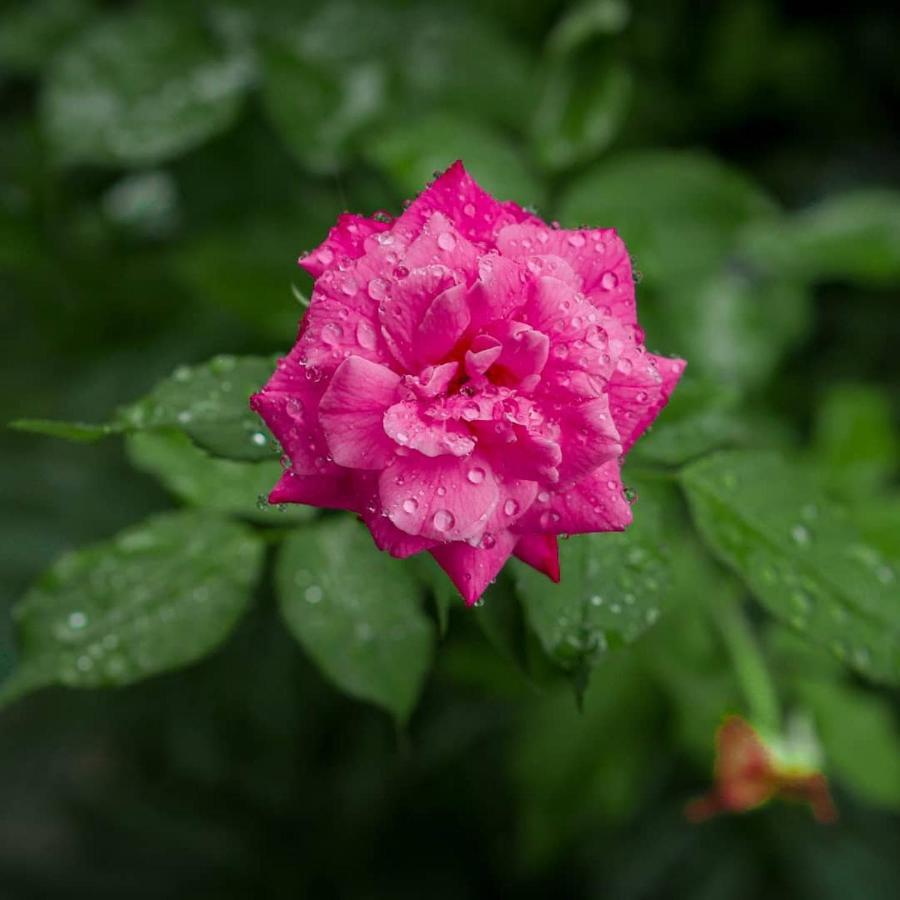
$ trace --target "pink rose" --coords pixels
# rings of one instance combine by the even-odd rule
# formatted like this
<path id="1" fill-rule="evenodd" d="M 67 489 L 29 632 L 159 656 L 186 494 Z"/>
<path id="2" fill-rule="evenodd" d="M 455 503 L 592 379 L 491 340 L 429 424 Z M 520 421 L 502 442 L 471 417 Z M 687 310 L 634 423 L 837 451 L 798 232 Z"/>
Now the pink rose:
<path id="1" fill-rule="evenodd" d="M 296 345 L 251 403 L 283 446 L 291 464 L 270 495 L 270 501 L 352 510 L 361 516 L 379 547 L 397 557 L 430 551 L 470 605 L 475 602 L 512 554 L 558 581 L 557 535 L 624 530 L 633 517 L 619 477 L 622 457 L 663 408 L 686 363 L 647 353 L 637 321 L 631 262 L 624 244 L 612 229 L 560 230 L 510 202 L 500 203 L 480 188 L 457 161 L 392 222 L 343 214 L 322 245 L 299 261 L 316 281 Z"/>

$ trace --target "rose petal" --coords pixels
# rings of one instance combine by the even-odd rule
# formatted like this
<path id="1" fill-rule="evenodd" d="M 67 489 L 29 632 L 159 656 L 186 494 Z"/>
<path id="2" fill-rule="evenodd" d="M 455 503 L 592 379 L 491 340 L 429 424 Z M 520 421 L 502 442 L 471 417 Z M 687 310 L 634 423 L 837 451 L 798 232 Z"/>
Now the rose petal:
<path id="1" fill-rule="evenodd" d="M 349 213 L 344 213 L 339 216 L 336 224 L 330 231 L 325 241 L 314 250 L 300 257 L 297 263 L 316 279 L 336 265 L 341 258 L 355 259 L 363 255 L 365 239 L 370 235 L 385 231 L 389 228 L 389 224 L 380 221 Z"/>
<path id="2" fill-rule="evenodd" d="M 560 569 L 557 539 L 555 535 L 537 534 L 539 535 L 525 535 L 519 538 L 514 551 L 515 556 L 527 564 L 546 575 L 554 582 L 560 582 Z"/>
<path id="3" fill-rule="evenodd" d="M 467 543 L 455 542 L 437 546 L 429 551 L 457 588 L 468 607 L 474 604 L 497 575 L 510 556 L 516 544 L 517 538 L 507 532 L 492 538 L 488 545 L 474 547 Z"/>

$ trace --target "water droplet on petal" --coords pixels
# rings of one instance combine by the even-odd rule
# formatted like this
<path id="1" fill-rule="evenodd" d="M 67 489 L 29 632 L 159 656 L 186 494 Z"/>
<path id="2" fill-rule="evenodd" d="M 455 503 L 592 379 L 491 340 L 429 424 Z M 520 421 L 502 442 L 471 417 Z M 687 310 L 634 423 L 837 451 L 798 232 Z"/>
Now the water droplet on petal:
<path id="1" fill-rule="evenodd" d="M 518 512 L 521 505 L 515 500 L 511 498 L 506 500 L 503 509 L 504 513 L 508 516 L 515 516 Z"/>
<path id="2" fill-rule="evenodd" d="M 413 498 L 408 498 L 402 502 L 402 510 L 408 514 L 413 514 L 417 510 L 418 506 L 418 502 Z"/>
<path id="3" fill-rule="evenodd" d="M 485 470 L 481 467 L 475 466 L 467 472 L 467 480 L 474 485 L 480 484 L 484 481 L 486 474 Z"/>
<path id="4" fill-rule="evenodd" d="M 374 327 L 367 320 L 360 320 L 356 329 L 356 339 L 360 347 L 367 350 L 372 350 L 376 347 L 377 337 Z"/>
<path id="5" fill-rule="evenodd" d="M 433 524 L 435 529 L 439 532 L 443 533 L 448 531 L 455 525 L 455 519 L 453 515 L 449 510 L 443 509 L 438 509 L 433 516 Z"/>
<path id="6" fill-rule="evenodd" d="M 440 249 L 448 252 L 453 250 L 456 245 L 456 239 L 452 233 L 448 232 L 443 232 L 437 236 L 437 244 Z"/>
<path id="7" fill-rule="evenodd" d="M 612 272 L 605 272 L 600 280 L 601 288 L 606 291 L 612 291 L 618 284 L 618 277 Z"/>
<path id="8" fill-rule="evenodd" d="M 339 343 L 343 335 L 343 330 L 341 326 L 334 322 L 328 322 L 323 327 L 321 333 L 321 339 L 323 343 L 329 346 L 334 346 Z"/>

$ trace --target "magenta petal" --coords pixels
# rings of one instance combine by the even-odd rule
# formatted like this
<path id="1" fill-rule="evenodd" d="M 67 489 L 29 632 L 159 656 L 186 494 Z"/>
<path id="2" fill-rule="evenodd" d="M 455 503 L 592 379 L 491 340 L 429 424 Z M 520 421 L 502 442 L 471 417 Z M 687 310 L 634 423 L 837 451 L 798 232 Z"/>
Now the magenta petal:
<path id="1" fill-rule="evenodd" d="M 632 509 L 624 495 L 617 461 L 609 461 L 580 481 L 559 491 L 540 491 L 537 500 L 525 516 L 512 527 L 518 533 L 574 534 L 624 530 L 632 522 Z"/>
<path id="2" fill-rule="evenodd" d="M 499 202 L 479 186 L 466 171 L 461 161 L 456 161 L 413 201 L 396 223 L 396 227 L 404 233 L 417 233 L 435 210 L 441 210 L 468 240 L 487 246 L 493 246 L 496 234 L 507 225 L 523 222 L 540 222 L 537 218 L 512 202 Z"/>
<path id="3" fill-rule="evenodd" d="M 607 396 L 603 396 L 575 405 L 568 405 L 563 408 L 560 419 L 562 459 L 559 468 L 561 482 L 579 480 L 607 461 L 618 458 L 623 452 L 622 444 L 610 408 Z"/>
<path id="4" fill-rule="evenodd" d="M 395 448 L 385 432 L 383 422 L 384 413 L 394 400 L 401 378 L 389 369 L 352 355 L 342 363 L 335 373 L 319 404 L 319 417 L 332 458 L 339 465 L 357 469 L 382 469 L 393 457 Z"/>
<path id="5" fill-rule="evenodd" d="M 427 310 L 420 324 L 416 343 L 418 360 L 424 365 L 435 364 L 444 360 L 465 332 L 470 322 L 470 315 L 466 299 L 466 285 L 458 284 L 445 290 L 435 298 Z"/>
<path id="6" fill-rule="evenodd" d="M 450 454 L 459 457 L 467 456 L 475 449 L 475 443 L 468 431 L 455 421 L 449 420 L 434 420 L 424 416 L 418 402 L 414 400 L 405 400 L 391 406 L 384 414 L 383 423 L 384 432 L 400 447 L 414 450 L 428 457 L 433 457 Z"/>
<path id="7" fill-rule="evenodd" d="M 497 505 L 500 496 L 496 481 L 488 461 L 477 456 L 462 460 L 452 456 L 427 457 L 411 452 L 407 457 L 401 457 L 381 474 L 379 488 L 381 503 L 389 519 L 402 531 L 439 541 L 466 540 L 481 536 L 490 517 Z"/>
<path id="8" fill-rule="evenodd" d="M 338 474 L 299 475 L 289 470 L 283 474 L 270 493 L 268 499 L 271 504 L 298 503 L 323 508 L 350 510 L 356 510 L 356 494 L 352 472 L 337 470 Z"/>
<path id="9" fill-rule="evenodd" d="M 431 554 L 448 575 L 455 585 L 468 606 L 473 605 L 496 577 L 510 556 L 517 541 L 517 537 L 506 532 L 493 539 L 489 547 L 474 547 L 467 543 L 459 542 L 448 543 L 431 549 Z"/>
<path id="10" fill-rule="evenodd" d="M 622 356 L 609 385 L 609 397 L 610 409 L 622 438 L 623 450 L 625 453 L 656 418 L 667 403 L 669 398 L 686 366 L 685 360 L 657 356 L 644 352 L 631 351 Z"/>
<path id="11" fill-rule="evenodd" d="M 339 217 L 336 225 L 331 229 L 327 238 L 318 248 L 303 256 L 298 261 L 299 265 L 315 278 L 337 265 L 342 258 L 356 259 L 363 254 L 365 240 L 368 236 L 385 231 L 390 225 L 379 221 L 348 213 L 343 213 Z"/>
<path id="12" fill-rule="evenodd" d="M 436 541 L 406 533 L 398 529 L 382 513 L 363 510 L 363 520 L 369 529 L 378 548 L 397 558 L 406 558 L 423 551 L 431 549 L 437 545 Z"/>
<path id="13" fill-rule="evenodd" d="M 503 350 L 503 344 L 498 340 L 488 335 L 479 335 L 473 341 L 469 350 L 465 353 L 465 372 L 471 378 L 477 378 L 485 374 L 499 358 Z"/>
<path id="14" fill-rule="evenodd" d="M 560 582 L 560 567 L 557 537 L 553 535 L 538 534 L 536 535 L 525 535 L 519 538 L 514 551 L 515 556 L 527 564 L 547 575 L 553 582 Z"/>

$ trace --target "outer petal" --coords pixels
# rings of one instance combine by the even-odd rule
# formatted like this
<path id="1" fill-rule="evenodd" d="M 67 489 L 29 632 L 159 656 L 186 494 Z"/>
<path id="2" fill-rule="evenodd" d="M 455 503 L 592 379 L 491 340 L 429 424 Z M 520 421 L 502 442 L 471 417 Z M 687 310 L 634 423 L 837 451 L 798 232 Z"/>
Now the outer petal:
<path id="1" fill-rule="evenodd" d="M 469 240 L 489 247 L 494 245 L 496 234 L 505 226 L 519 222 L 540 222 L 537 218 L 512 202 L 499 202 L 477 185 L 464 168 L 461 161 L 456 161 L 425 190 L 419 195 L 395 223 L 397 231 L 416 234 L 433 211 L 438 210 L 445 214 Z"/>
<path id="2" fill-rule="evenodd" d="M 620 359 L 616 370 L 609 384 L 609 396 L 610 410 L 622 439 L 623 451 L 627 452 L 636 440 L 657 417 L 666 404 L 687 364 L 684 360 L 662 357 L 640 351 L 641 348 L 626 352 Z"/>
<path id="3" fill-rule="evenodd" d="M 378 548 L 397 558 L 405 558 L 438 545 L 436 541 L 406 533 L 395 527 L 386 516 L 379 511 L 372 512 L 366 508 L 361 516 L 369 529 Z"/>
<path id="4" fill-rule="evenodd" d="M 534 535 L 522 535 L 516 545 L 514 553 L 516 557 L 537 570 L 544 573 L 554 582 L 560 582 L 560 569 L 557 539 L 555 535 L 541 534 Z"/>
<path id="5" fill-rule="evenodd" d="M 270 493 L 268 499 L 271 504 L 290 503 L 300 503 L 322 508 L 357 510 L 357 495 L 352 473 L 335 468 L 336 474 L 300 475 L 291 470 L 284 473 Z"/>
<path id="6" fill-rule="evenodd" d="M 477 267 L 479 255 L 478 248 L 461 234 L 447 216 L 440 211 L 429 216 L 419 234 L 407 248 L 401 262 L 410 269 L 431 265 L 443 265 L 457 272 L 465 273 L 467 281 L 473 281 L 477 275 Z"/>
<path id="7" fill-rule="evenodd" d="M 319 404 L 319 417 L 332 458 L 339 465 L 357 469 L 381 469 L 394 457 L 395 447 L 385 432 L 383 422 L 385 410 L 393 403 L 401 378 L 389 369 L 356 356 L 351 356 L 342 363 L 335 373 Z"/>
<path id="8" fill-rule="evenodd" d="M 609 460 L 618 458 L 622 453 L 622 444 L 611 413 L 607 396 L 602 396 L 574 406 L 564 406 L 560 421 L 560 439 L 562 458 L 559 468 L 561 484 L 583 478 L 596 468 Z"/>
<path id="9" fill-rule="evenodd" d="M 558 492 L 543 491 L 538 493 L 538 499 L 523 518 L 512 527 L 517 533 L 572 534 L 625 530 L 632 520 L 632 508 L 624 496 L 617 462 L 611 460 L 580 481 Z"/>
<path id="10" fill-rule="evenodd" d="M 363 255 L 365 237 L 388 230 L 390 224 L 344 212 L 339 217 L 336 224 L 330 231 L 325 241 L 318 247 L 298 260 L 299 265 L 315 278 L 335 266 L 341 258 L 356 259 Z"/>
<path id="11" fill-rule="evenodd" d="M 457 541 L 432 548 L 431 554 L 452 580 L 468 606 L 473 605 L 497 575 L 510 556 L 517 541 L 517 537 L 505 531 L 495 538 L 488 547 L 482 546 L 474 547 L 467 543 Z"/>
<path id="12" fill-rule="evenodd" d="M 399 529 L 408 533 L 443 542 L 480 538 L 501 494 L 488 461 L 476 455 L 465 461 L 446 456 L 429 458 L 413 453 L 406 457 L 401 457 L 381 474 L 379 485 L 381 503 L 388 517 Z"/>

